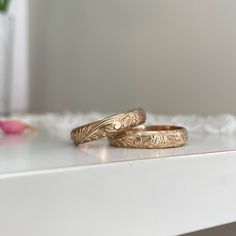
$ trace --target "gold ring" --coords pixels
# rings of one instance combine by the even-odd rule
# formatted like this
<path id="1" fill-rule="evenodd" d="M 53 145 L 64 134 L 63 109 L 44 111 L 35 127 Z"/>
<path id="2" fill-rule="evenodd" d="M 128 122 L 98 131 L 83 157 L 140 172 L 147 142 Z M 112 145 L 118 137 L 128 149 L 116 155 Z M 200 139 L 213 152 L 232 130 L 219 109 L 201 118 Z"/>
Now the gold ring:
<path id="1" fill-rule="evenodd" d="M 188 140 L 188 133 L 186 129 L 182 127 L 176 126 L 166 126 L 160 125 L 162 126 L 156 125 L 158 126 L 139 127 L 126 130 L 122 132 L 116 134 L 108 138 L 111 145 L 119 147 L 132 148 L 166 148 L 177 147 L 182 146 L 186 144 Z"/>
<path id="2" fill-rule="evenodd" d="M 81 144 L 87 142 L 105 137 L 108 137 L 115 134 L 115 133 L 120 132 L 128 128 L 136 127 L 137 126 L 144 123 L 146 119 L 146 115 L 144 110 L 140 108 L 135 109 L 112 116 L 93 122 L 79 127 L 72 130 L 71 133 L 71 138 L 75 145 Z"/>

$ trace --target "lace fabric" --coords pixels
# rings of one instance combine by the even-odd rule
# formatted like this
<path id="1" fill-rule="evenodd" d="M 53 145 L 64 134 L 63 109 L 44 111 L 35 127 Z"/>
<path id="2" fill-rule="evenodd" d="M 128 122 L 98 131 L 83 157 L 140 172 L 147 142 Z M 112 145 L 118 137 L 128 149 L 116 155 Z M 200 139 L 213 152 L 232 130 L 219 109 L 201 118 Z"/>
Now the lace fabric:
<path id="1" fill-rule="evenodd" d="M 203 132 L 211 134 L 231 134 L 236 133 L 236 116 L 231 114 L 224 114 L 216 116 L 206 116 L 206 117 L 194 115 L 176 115 L 172 116 L 168 115 L 162 115 L 147 113 L 147 118 L 146 125 L 176 125 L 183 126 L 188 129 L 189 132 L 194 133 L 199 132 Z M 20 115 L 16 115 L 12 116 L 12 119 L 19 119 L 27 123 L 35 126 L 39 129 L 64 139 L 69 139 L 71 129 L 84 124 L 100 119 L 111 114 L 106 114 L 97 112 L 83 113 L 68 113 L 56 114 L 58 113 L 50 113 L 39 115 L 33 114 Z"/>

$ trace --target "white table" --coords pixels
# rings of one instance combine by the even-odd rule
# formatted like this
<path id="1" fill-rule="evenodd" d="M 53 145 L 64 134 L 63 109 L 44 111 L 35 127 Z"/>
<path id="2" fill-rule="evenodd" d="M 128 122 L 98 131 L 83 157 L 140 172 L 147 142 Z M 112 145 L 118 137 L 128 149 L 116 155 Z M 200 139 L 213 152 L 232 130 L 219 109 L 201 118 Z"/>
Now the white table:
<path id="1" fill-rule="evenodd" d="M 70 236 L 74 235 L 89 236 L 132 236 L 146 236 L 177 235 L 236 221 L 236 136 L 230 135 L 218 135 L 196 134 L 190 136 L 189 144 L 185 147 L 173 149 L 153 150 L 142 150 L 114 148 L 107 145 L 106 140 L 90 143 L 75 147 L 70 143 L 48 135 L 42 132 L 37 137 L 31 138 L 24 136 L 5 136 L 0 139 L 0 235 L 9 236 Z"/>

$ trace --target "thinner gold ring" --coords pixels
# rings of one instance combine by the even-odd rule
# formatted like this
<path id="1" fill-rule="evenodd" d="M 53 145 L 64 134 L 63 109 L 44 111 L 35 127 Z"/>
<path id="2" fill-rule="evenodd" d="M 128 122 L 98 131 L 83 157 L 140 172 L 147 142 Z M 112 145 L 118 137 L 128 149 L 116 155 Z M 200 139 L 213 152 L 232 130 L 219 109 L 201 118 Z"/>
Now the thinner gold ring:
<path id="1" fill-rule="evenodd" d="M 185 128 L 178 126 L 158 125 L 156 126 L 152 126 L 132 128 L 116 134 L 108 138 L 109 143 L 114 146 L 128 148 L 146 148 L 150 149 L 157 148 L 166 148 L 179 147 L 187 144 L 188 138 L 188 132 Z"/>
<path id="2" fill-rule="evenodd" d="M 76 145 L 99 139 L 104 137 L 108 137 L 115 134 L 115 133 L 124 131 L 125 129 L 135 127 L 139 125 L 144 123 L 146 119 L 146 115 L 144 110 L 141 108 L 138 108 L 130 110 L 129 111 L 118 114 L 87 124 L 74 129 L 71 132 L 71 138 L 75 145 Z"/>

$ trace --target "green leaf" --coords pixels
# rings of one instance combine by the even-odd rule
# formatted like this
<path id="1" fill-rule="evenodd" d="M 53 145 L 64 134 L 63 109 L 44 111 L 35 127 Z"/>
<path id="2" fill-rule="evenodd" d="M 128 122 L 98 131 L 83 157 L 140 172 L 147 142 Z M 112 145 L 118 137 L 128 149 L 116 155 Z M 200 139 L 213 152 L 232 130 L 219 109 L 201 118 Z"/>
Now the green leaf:
<path id="1" fill-rule="evenodd" d="M 6 12 L 8 8 L 10 1 L 11 0 L 0 0 L 0 12 Z"/>

